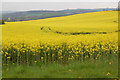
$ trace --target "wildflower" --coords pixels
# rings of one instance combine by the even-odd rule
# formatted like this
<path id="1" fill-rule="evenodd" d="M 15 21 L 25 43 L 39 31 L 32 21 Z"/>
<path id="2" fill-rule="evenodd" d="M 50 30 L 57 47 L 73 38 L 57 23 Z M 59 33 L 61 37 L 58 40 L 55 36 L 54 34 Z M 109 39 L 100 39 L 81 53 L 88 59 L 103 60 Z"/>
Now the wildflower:
<path id="1" fill-rule="evenodd" d="M 12 57 L 7 57 L 7 59 L 10 59 Z"/>
<path id="2" fill-rule="evenodd" d="M 109 64 L 112 64 L 112 62 L 109 62 Z"/>
<path id="3" fill-rule="evenodd" d="M 43 60 L 43 57 L 40 58 Z"/>
<path id="4" fill-rule="evenodd" d="M 109 72 L 105 75 L 111 75 L 111 73 Z"/>

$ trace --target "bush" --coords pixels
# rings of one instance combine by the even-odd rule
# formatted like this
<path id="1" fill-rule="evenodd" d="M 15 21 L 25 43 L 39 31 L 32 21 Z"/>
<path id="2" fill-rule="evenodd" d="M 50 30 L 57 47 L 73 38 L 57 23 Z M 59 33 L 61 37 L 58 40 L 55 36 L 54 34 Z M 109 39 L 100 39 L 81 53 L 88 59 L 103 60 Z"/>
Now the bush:
<path id="1" fill-rule="evenodd" d="M 4 20 L 0 20 L 0 24 L 5 24 L 5 21 Z"/>

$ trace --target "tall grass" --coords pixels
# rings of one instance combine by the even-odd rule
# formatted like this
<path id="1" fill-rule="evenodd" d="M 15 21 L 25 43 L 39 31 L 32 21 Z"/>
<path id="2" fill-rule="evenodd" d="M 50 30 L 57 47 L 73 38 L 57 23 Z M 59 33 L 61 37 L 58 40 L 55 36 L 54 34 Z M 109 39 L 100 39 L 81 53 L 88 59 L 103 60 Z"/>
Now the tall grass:
<path id="1" fill-rule="evenodd" d="M 3 66 L 3 78 L 117 78 L 118 76 L 118 59 L 117 57 L 113 57 L 110 59 L 105 59 L 107 58 L 96 60 L 87 60 L 83 62 L 79 61 L 69 61 L 69 63 L 65 64 L 52 63 L 46 64 L 41 63 L 30 66 L 20 65 L 19 66 L 15 64 L 14 64 L 7 66 Z"/>

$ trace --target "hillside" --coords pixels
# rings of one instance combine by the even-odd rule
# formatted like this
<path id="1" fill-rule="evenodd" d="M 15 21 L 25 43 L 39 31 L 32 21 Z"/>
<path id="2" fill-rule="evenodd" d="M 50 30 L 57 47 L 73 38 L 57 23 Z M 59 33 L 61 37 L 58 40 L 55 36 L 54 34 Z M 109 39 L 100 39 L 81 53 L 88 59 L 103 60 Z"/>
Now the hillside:
<path id="1" fill-rule="evenodd" d="M 25 21 L 11 22 L 7 22 L 3 25 L 1 26 L 0 24 L 0 29 L 2 26 L 2 36 L 0 39 L 2 38 L 2 64 L 4 67 L 2 71 L 3 71 L 3 78 L 117 78 L 118 74 L 118 52 L 119 54 L 118 47 L 118 15 L 117 17 L 118 13 L 117 11 L 103 11 L 99 12 L 95 12 L 80 14 L 78 14 L 67 16 L 51 18 L 35 20 Z"/>
<path id="2" fill-rule="evenodd" d="M 3 12 L 3 16 L 2 16 L 5 21 L 13 22 L 14 21 L 22 21 L 31 20 L 42 19 L 46 18 L 57 17 L 71 15 L 76 14 L 87 13 L 92 12 L 103 11 L 112 10 L 116 10 L 116 8 L 102 8 L 98 9 L 69 9 L 57 11 L 43 10 L 37 10 L 27 11 L 9 12 L 11 11 L 5 12 L 3 10 L 2 14 Z"/>
<path id="3" fill-rule="evenodd" d="M 4 34 L 10 35 L 8 34 L 12 33 L 11 34 L 15 33 L 16 35 L 18 34 L 22 34 L 20 35 L 25 34 L 23 35 L 29 34 L 33 34 L 33 35 L 35 34 L 40 35 L 42 31 L 42 33 L 50 32 L 52 33 L 56 31 L 65 33 L 76 32 L 114 32 L 118 30 L 117 13 L 117 11 L 104 11 L 100 12 L 95 12 L 91 13 L 79 14 L 68 16 L 52 18 L 38 20 L 24 21 L 20 22 L 22 21 L 16 22 L 6 22 L 5 26 L 4 24 L 3 27 L 3 32 L 6 31 L 8 32 Z M 27 29 L 27 33 L 26 31 Z"/>

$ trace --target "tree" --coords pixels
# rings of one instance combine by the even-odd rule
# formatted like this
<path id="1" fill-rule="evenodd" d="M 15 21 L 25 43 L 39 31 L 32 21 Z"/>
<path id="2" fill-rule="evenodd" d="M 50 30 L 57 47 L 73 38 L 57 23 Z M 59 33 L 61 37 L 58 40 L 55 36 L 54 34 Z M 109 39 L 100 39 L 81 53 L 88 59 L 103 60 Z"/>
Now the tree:
<path id="1" fill-rule="evenodd" d="M 0 20 L 0 24 L 5 24 L 5 21 L 4 20 Z"/>

